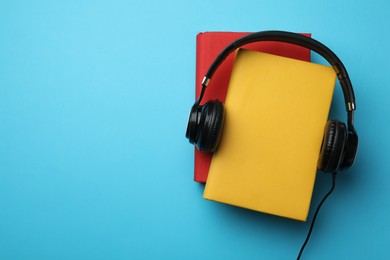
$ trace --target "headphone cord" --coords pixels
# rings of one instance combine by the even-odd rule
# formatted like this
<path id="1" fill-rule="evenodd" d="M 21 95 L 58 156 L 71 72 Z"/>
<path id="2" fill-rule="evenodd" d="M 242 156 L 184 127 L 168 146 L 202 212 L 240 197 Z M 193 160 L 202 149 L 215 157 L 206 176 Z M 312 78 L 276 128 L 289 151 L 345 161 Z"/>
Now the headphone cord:
<path id="1" fill-rule="evenodd" d="M 328 192 L 323 198 L 317 207 L 310 226 L 309 231 L 305 240 L 305 241 L 302 246 L 298 255 L 297 260 L 299 260 L 308 242 L 312 232 L 317 216 L 322 205 L 329 196 L 333 191 L 335 187 L 336 177 L 337 172 L 334 172 L 332 175 L 332 184 L 331 188 Z"/>

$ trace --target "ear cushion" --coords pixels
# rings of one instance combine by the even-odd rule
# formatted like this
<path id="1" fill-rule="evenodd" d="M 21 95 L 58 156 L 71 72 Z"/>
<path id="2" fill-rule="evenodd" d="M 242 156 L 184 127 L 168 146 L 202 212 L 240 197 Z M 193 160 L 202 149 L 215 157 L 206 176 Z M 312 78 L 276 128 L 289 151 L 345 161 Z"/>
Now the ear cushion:
<path id="1" fill-rule="evenodd" d="M 211 152 L 215 151 L 219 143 L 220 138 L 222 131 L 223 124 L 225 111 L 223 104 L 217 100 L 213 100 L 215 101 L 210 101 L 205 104 L 202 108 L 202 110 L 199 125 L 199 129 L 197 137 L 197 146 L 199 150 L 207 152 Z"/>
<path id="2" fill-rule="evenodd" d="M 346 129 L 345 124 L 336 120 L 329 120 L 325 127 L 323 141 L 319 158 L 317 168 L 322 171 L 331 173 L 339 170 L 340 164 L 343 158 L 345 144 L 346 142 Z"/>
<path id="3" fill-rule="evenodd" d="M 196 102 L 192 107 L 190 113 L 187 126 L 186 133 L 186 138 L 188 138 L 190 143 L 193 144 L 197 141 L 198 130 L 199 126 L 199 122 L 201 110 L 201 108 Z"/>
<path id="4" fill-rule="evenodd" d="M 347 137 L 346 145 L 345 146 L 345 154 L 340 166 L 341 169 L 345 169 L 351 166 L 355 160 L 358 148 L 358 137 L 355 131 L 351 132 L 348 132 Z"/>

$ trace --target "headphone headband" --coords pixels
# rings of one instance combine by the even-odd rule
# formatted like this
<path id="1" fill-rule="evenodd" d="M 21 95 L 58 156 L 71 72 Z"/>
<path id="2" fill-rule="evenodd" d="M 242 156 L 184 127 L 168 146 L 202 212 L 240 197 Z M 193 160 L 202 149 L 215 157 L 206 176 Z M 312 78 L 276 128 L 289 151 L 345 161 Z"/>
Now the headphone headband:
<path id="1" fill-rule="evenodd" d="M 356 105 L 354 93 L 346 68 L 336 54 L 327 47 L 318 41 L 306 36 L 300 34 L 282 31 L 263 31 L 259 32 L 253 33 L 238 39 L 227 46 L 217 57 L 211 65 L 206 74 L 202 82 L 202 88 L 201 93 L 197 102 L 199 104 L 203 96 L 204 92 L 214 73 L 222 62 L 225 60 L 228 55 L 238 48 L 250 43 L 264 41 L 272 41 L 283 42 L 292 44 L 307 48 L 317 53 L 326 59 L 334 69 L 336 73 L 343 91 L 344 98 L 347 112 L 348 122 L 348 128 L 353 131 L 353 112 L 356 108 Z"/>

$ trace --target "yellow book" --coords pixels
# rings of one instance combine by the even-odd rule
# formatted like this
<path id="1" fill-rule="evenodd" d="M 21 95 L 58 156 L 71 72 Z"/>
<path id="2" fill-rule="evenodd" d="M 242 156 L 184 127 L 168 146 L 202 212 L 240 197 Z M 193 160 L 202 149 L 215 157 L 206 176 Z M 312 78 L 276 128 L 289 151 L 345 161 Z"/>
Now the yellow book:
<path id="1" fill-rule="evenodd" d="M 306 221 L 309 209 L 316 174 L 317 162 L 334 89 L 336 74 L 331 67 L 254 51 L 238 49 L 225 103 L 226 113 L 224 127 L 219 148 L 213 156 L 203 198 L 276 215 Z"/>

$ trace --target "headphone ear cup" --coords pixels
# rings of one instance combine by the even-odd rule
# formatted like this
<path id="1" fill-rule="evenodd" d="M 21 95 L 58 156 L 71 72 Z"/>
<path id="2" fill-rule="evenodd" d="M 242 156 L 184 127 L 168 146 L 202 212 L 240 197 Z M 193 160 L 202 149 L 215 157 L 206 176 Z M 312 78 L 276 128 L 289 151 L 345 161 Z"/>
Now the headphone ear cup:
<path id="1" fill-rule="evenodd" d="M 217 100 L 213 100 L 206 103 L 202 108 L 202 110 L 199 125 L 199 129 L 197 137 L 197 141 L 196 144 L 198 149 L 205 152 L 211 152 L 215 151 L 218 146 L 220 138 L 222 131 L 225 113 L 225 111 L 223 103 Z"/>
<path id="2" fill-rule="evenodd" d="M 323 140 L 320 154 L 317 166 L 318 169 L 324 172 L 330 173 L 338 171 L 340 168 L 341 161 L 343 160 L 344 150 L 345 145 L 346 141 L 346 128 L 345 124 L 339 121 L 335 120 L 329 120 L 325 127 Z"/>

